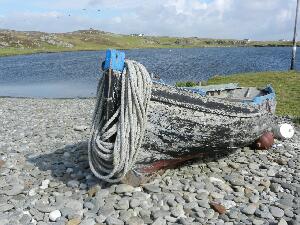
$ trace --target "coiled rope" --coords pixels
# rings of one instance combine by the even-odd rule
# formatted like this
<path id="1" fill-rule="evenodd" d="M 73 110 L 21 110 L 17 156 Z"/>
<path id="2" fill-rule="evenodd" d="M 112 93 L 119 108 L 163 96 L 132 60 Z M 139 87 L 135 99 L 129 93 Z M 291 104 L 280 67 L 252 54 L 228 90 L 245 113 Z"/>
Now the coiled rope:
<path id="1" fill-rule="evenodd" d="M 114 91 L 120 90 L 120 101 L 116 110 L 110 118 L 106 118 L 105 105 L 106 101 L 104 97 L 104 75 L 99 82 L 97 93 L 97 98 L 96 107 L 94 112 L 88 150 L 88 155 L 90 167 L 95 176 L 108 182 L 119 182 L 134 165 L 139 152 L 139 149 L 142 143 L 147 119 L 147 110 L 151 95 L 151 90 L 152 82 L 149 74 L 144 66 L 136 61 L 126 60 L 124 69 L 122 73 L 118 87 Z"/>

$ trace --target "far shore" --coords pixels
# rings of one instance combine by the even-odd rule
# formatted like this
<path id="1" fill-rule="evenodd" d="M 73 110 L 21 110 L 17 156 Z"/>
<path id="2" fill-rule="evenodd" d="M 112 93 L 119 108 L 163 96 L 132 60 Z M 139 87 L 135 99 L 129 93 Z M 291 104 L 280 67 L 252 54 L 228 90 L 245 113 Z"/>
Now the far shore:
<path id="1" fill-rule="evenodd" d="M 196 48 L 219 47 L 291 47 L 293 43 L 289 40 L 261 41 L 247 39 L 220 39 L 193 37 L 179 37 L 157 36 L 146 36 L 142 34 L 133 34 L 129 35 L 117 34 L 91 29 L 89 30 L 82 30 L 66 33 L 51 33 L 28 31 L 0 30 L 0 56 L 24 55 L 25 54 L 62 52 L 79 51 L 95 51 L 104 50 L 109 48 L 120 49 L 161 49 L 165 48 L 169 49 L 180 48 Z"/>
<path id="2" fill-rule="evenodd" d="M 16 56 L 21 55 L 43 54 L 61 53 L 68 52 L 74 52 L 95 51 L 105 51 L 106 49 L 113 48 L 108 46 L 104 48 L 86 49 L 57 49 L 55 50 L 45 49 L 2 49 L 0 47 L 0 57 Z M 195 48 L 256 48 L 277 47 L 293 47 L 290 45 L 279 45 L 273 44 L 275 45 L 262 45 L 242 46 L 175 46 L 157 47 L 153 47 L 133 48 L 115 48 L 113 49 L 121 50 L 125 50 L 146 49 L 174 49 Z"/>

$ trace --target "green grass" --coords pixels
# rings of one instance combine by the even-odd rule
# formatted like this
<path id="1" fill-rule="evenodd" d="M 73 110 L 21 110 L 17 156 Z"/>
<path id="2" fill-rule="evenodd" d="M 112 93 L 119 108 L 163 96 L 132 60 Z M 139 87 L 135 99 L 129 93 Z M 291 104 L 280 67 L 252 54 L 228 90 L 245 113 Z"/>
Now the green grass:
<path id="1" fill-rule="evenodd" d="M 216 76 L 207 81 L 208 85 L 212 84 L 233 83 L 238 83 L 242 86 L 250 86 L 263 87 L 267 85 L 267 84 L 271 84 L 275 90 L 276 94 L 277 102 L 276 114 L 281 115 L 288 115 L 294 117 L 295 121 L 299 122 L 300 114 L 300 72 L 289 71 L 287 72 L 265 72 L 255 73 L 237 74 L 229 76 Z"/>
<path id="2" fill-rule="evenodd" d="M 180 82 L 176 82 L 175 86 L 180 87 L 193 87 L 198 85 L 196 82 L 192 81 L 178 81 Z"/>

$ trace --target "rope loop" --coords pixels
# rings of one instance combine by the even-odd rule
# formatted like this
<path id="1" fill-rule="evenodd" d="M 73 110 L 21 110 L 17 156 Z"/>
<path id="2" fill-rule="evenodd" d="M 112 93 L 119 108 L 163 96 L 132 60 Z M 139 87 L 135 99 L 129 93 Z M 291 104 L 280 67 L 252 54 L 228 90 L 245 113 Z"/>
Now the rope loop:
<path id="1" fill-rule="evenodd" d="M 120 90 L 120 102 L 118 102 L 118 107 L 110 118 L 106 118 L 104 110 L 105 103 L 104 92 L 104 75 L 99 82 L 97 90 L 97 100 L 93 118 L 88 150 L 88 155 L 90 167 L 95 176 L 108 182 L 119 182 L 133 167 L 137 158 L 143 139 L 147 120 L 147 110 L 150 100 L 152 83 L 151 78 L 145 67 L 141 64 L 135 61 L 130 60 L 126 60 L 124 69 L 120 77 L 120 81 L 114 91 Z"/>

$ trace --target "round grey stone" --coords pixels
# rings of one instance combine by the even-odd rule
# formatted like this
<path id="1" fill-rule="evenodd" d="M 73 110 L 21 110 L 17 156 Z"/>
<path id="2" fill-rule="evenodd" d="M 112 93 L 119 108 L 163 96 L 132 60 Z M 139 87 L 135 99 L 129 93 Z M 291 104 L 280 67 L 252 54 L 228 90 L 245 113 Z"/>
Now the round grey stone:
<path id="1" fill-rule="evenodd" d="M 274 206 L 270 206 L 270 207 L 269 209 L 271 214 L 276 218 L 280 218 L 284 216 L 284 212 L 283 210 L 279 208 Z"/>
<path id="2" fill-rule="evenodd" d="M 248 204 L 248 205 L 242 208 L 241 212 L 247 215 L 253 215 L 255 212 L 257 208 L 257 205 L 255 204 Z"/>
<path id="3" fill-rule="evenodd" d="M 131 219 L 130 217 L 128 221 L 125 222 L 129 225 L 144 225 L 144 222 L 141 218 L 137 217 L 131 217 Z"/>
<path id="4" fill-rule="evenodd" d="M 134 188 L 134 187 L 131 186 L 126 184 L 121 184 L 117 185 L 115 192 L 118 193 L 128 193 L 133 192 Z"/>
<path id="5" fill-rule="evenodd" d="M 158 193 L 161 192 L 161 188 L 160 187 L 156 185 L 148 184 L 149 185 L 145 185 L 144 188 L 146 190 L 150 192 Z"/>
<path id="6" fill-rule="evenodd" d="M 121 220 L 117 218 L 110 216 L 106 218 L 106 221 L 107 225 L 124 225 L 124 222 Z"/>

